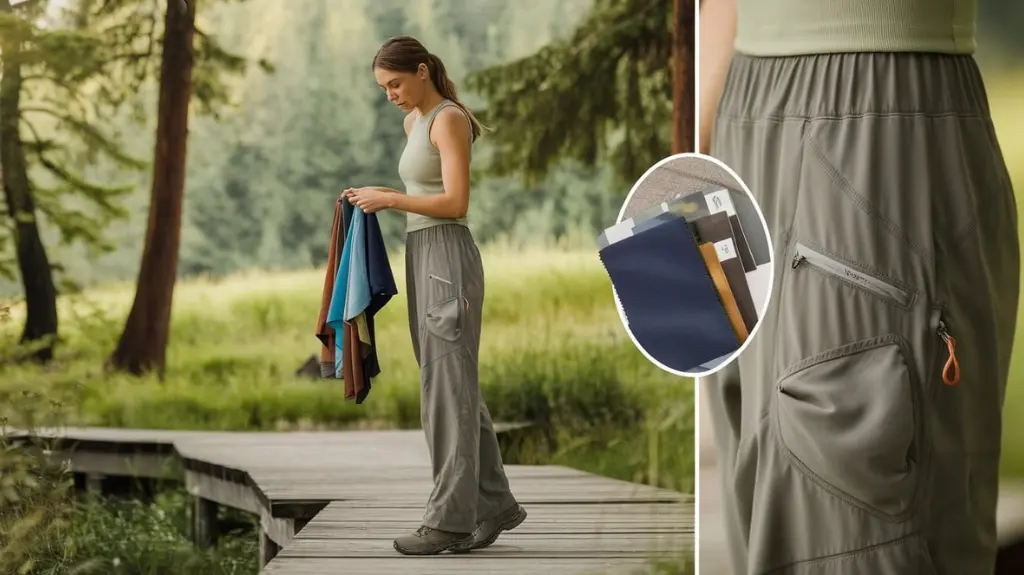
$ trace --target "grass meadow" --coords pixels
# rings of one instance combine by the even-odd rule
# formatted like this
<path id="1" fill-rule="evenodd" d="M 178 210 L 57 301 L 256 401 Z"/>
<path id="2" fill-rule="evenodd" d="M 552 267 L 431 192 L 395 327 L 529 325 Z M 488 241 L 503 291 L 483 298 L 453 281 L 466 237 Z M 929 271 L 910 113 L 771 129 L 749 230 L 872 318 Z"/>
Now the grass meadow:
<path id="1" fill-rule="evenodd" d="M 62 342 L 59 359 L 47 369 L 5 367 L 0 374 L 0 416 L 16 424 L 28 414 L 46 414 L 58 401 L 60 423 L 125 427 L 227 430 L 287 430 L 419 427 L 419 381 L 407 323 L 402 254 L 391 259 L 401 293 L 376 317 L 378 352 L 383 371 L 364 405 L 344 401 L 340 382 L 299 378 L 294 372 L 320 345 L 314 334 L 324 274 L 320 270 L 286 273 L 251 272 L 218 280 L 200 279 L 181 281 L 176 288 L 167 372 L 163 380 L 105 373 L 103 362 L 113 348 L 131 303 L 133 285 L 109 285 L 60 300 Z M 693 382 L 666 373 L 649 364 L 629 341 L 615 311 L 610 285 L 593 251 L 483 249 L 487 282 L 480 373 L 484 395 L 495 421 L 543 423 L 538 432 L 506 447 L 506 463 L 567 465 L 608 476 L 692 492 L 695 471 Z M 168 573 L 172 564 L 190 565 L 189 571 L 230 575 L 255 572 L 254 535 L 244 530 L 216 550 L 198 554 L 190 546 L 183 494 L 170 492 L 151 505 L 89 501 L 68 511 L 52 493 L 32 491 L 23 506 L 47 511 L 36 519 L 47 528 L 23 533 L 22 553 L 8 554 L 8 559 L 29 558 L 38 562 L 34 573 L 64 573 L 67 564 L 97 561 L 86 573 Z M 0 350 L 17 341 L 22 310 L 11 308 Z M 0 513 L 0 544 L 6 530 Z"/>
<path id="2" fill-rule="evenodd" d="M 185 280 L 176 289 L 167 372 L 164 380 L 107 374 L 101 365 L 115 344 L 134 293 L 130 285 L 111 286 L 61 300 L 63 346 L 58 364 L 44 371 L 36 369 L 5 370 L 4 386 L 44 387 L 67 395 L 68 420 L 83 425 L 180 429 L 241 430 L 294 430 L 384 427 L 419 428 L 419 379 L 408 328 L 401 254 L 391 257 L 400 292 L 376 318 L 378 352 L 383 371 L 364 405 L 344 401 L 340 382 L 297 378 L 293 372 L 320 347 L 314 333 L 324 272 L 268 273 L 252 272 L 219 280 Z M 614 308 L 610 285 L 593 252 L 485 250 L 486 295 L 480 373 L 485 398 L 495 420 L 549 422 L 559 435 L 557 452 L 509 454 L 515 459 L 544 460 L 581 466 L 602 474 L 690 490 L 693 472 L 693 399 L 691 382 L 663 372 L 649 364 L 628 340 Z M 663 432 L 671 435 L 671 448 L 652 461 L 647 443 Z M 622 433 L 624 428 L 647 429 L 654 435 Z M 10 326 L 19 326 L 18 309 L 12 310 Z M 18 331 L 10 329 L 4 336 L 14 339 Z"/>

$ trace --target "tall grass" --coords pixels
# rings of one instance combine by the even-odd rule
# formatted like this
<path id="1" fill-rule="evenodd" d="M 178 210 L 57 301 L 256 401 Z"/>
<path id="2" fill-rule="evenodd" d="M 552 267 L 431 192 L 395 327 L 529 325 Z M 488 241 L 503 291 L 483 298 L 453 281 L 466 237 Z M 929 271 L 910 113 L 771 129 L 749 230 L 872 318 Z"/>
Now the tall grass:
<path id="1" fill-rule="evenodd" d="M 989 95 L 993 118 L 1002 151 L 1018 197 L 1018 210 L 1024 210 L 1024 201 L 1019 197 L 1024 190 L 1024 109 L 1020 106 L 1024 98 L 1024 68 L 1020 71 L 995 78 L 989 82 Z M 1003 418 L 1004 424 L 1002 444 L 1002 471 L 1004 476 L 1024 480 L 1024 420 L 1021 416 L 1024 412 L 1024 334 L 1020 331 L 1024 323 L 1024 304 L 1018 312 L 1018 333 L 1015 340 Z M 1019 215 L 1019 223 L 1024 227 L 1024 212 Z"/>
<path id="2" fill-rule="evenodd" d="M 365 405 L 347 403 L 337 382 L 298 378 L 294 372 L 320 345 L 314 334 L 323 278 L 321 271 L 279 274 L 254 271 L 219 280 L 197 279 L 180 282 L 175 295 L 169 363 L 164 381 L 105 373 L 102 364 L 113 347 L 131 303 L 132 286 L 114 285 L 61 299 L 62 339 L 55 364 L 45 368 L 6 365 L 0 369 L 0 393 L 5 399 L 35 390 L 37 400 L 62 405 L 62 423 L 113 426 L 234 430 L 341 429 L 353 427 L 417 427 L 419 423 L 419 382 L 407 324 L 401 254 L 391 257 L 401 293 L 377 317 L 378 352 L 383 369 Z M 487 286 L 480 376 L 484 396 L 496 421 L 539 421 L 540 429 L 505 447 L 508 463 L 560 463 L 613 477 L 690 491 L 694 480 L 693 384 L 652 367 L 629 342 L 615 312 L 610 286 L 593 252 L 484 249 Z M 35 529 L 35 539 L 20 541 L 21 559 L 34 564 L 31 573 L 62 573 L 77 563 L 81 573 L 252 573 L 253 538 L 230 538 L 220 551 L 195 553 L 173 493 L 151 505 L 71 500 L 70 490 L 39 489 L 56 499 L 32 505 L 58 513 L 51 528 Z M 0 334 L 0 346 L 15 343 L 23 309 L 14 305 Z M 26 425 L 25 410 L 0 401 L 0 415 L 15 425 Z M 40 462 L 22 462 L 22 468 L 39 468 Z M 66 472 L 50 483 L 67 482 Z"/>
<path id="3" fill-rule="evenodd" d="M 293 373 L 320 345 L 314 334 L 323 278 L 321 270 L 284 274 L 252 272 L 218 280 L 200 279 L 180 282 L 175 296 L 169 364 L 164 381 L 103 373 L 102 364 L 115 342 L 132 299 L 131 286 L 111 286 L 60 300 L 63 340 L 55 369 L 5 368 L 1 375 L 54 389 L 77 390 L 69 420 L 85 425 L 232 430 L 340 429 L 350 427 L 419 427 L 419 376 L 412 350 L 407 317 L 401 254 L 391 259 L 401 291 L 376 318 L 378 353 L 383 371 L 364 405 L 346 402 L 336 382 L 298 378 Z M 480 369 L 482 391 L 495 420 L 532 421 L 549 424 L 554 441 L 525 443 L 511 457 L 531 462 L 562 462 L 620 478 L 646 481 L 689 491 L 693 473 L 693 388 L 690 382 L 667 374 L 650 365 L 628 340 L 615 311 L 610 285 L 593 252 L 519 251 L 484 249 L 487 284 Z M 648 443 L 659 439 L 661 448 L 655 457 Z M 10 340 L 18 334 L 12 330 L 3 335 Z"/>

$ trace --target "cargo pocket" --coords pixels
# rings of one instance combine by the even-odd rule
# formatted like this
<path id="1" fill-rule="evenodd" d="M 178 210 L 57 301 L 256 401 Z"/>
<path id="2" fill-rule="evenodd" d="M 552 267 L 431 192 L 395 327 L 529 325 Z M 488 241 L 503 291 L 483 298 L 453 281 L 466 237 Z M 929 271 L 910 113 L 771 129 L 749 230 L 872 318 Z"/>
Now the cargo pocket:
<path id="1" fill-rule="evenodd" d="M 922 389 L 917 350 L 926 358 L 940 338 L 918 338 L 925 325 L 920 319 L 919 291 L 841 256 L 827 252 L 798 234 L 791 244 L 780 296 L 784 308 L 778 338 L 779 375 L 776 379 L 773 425 L 784 453 L 799 472 L 842 500 L 887 521 L 902 521 L 912 513 L 919 482 Z M 918 349 L 922 341 L 932 342 L 932 347 Z"/>
<path id="2" fill-rule="evenodd" d="M 889 334 L 856 342 L 826 351 L 796 364 L 782 375 L 776 388 L 777 424 L 780 440 L 798 468 L 813 480 L 849 502 L 890 519 L 899 520 L 911 510 L 916 491 L 917 478 L 918 394 L 908 346 L 899 335 Z"/>
<path id="3" fill-rule="evenodd" d="M 461 323 L 463 306 L 460 297 L 452 296 L 426 309 L 425 318 L 425 326 L 430 333 L 449 342 L 456 342 L 461 336 L 462 330 Z"/>
<path id="4" fill-rule="evenodd" d="M 427 278 L 428 285 L 426 302 L 421 327 L 421 368 L 458 349 L 463 345 L 463 337 L 466 299 L 457 280 L 438 273 L 430 273 Z"/>

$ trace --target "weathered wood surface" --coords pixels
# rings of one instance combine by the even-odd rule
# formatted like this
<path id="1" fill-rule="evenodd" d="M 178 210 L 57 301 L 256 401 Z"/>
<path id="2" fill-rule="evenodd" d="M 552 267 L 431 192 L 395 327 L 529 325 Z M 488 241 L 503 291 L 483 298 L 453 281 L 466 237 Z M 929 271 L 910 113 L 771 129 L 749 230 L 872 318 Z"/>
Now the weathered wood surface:
<path id="1" fill-rule="evenodd" d="M 418 526 L 423 512 L 421 505 L 391 503 L 387 500 L 377 501 L 371 506 L 362 501 L 334 502 L 318 514 L 266 568 L 264 573 L 276 575 L 299 575 L 336 573 L 392 573 L 396 574 L 469 573 L 547 574 L 552 573 L 644 573 L 652 558 L 678 559 L 693 549 L 693 507 L 688 503 L 650 503 L 642 496 L 633 503 L 579 503 L 531 504 L 523 497 L 530 516 L 518 529 L 504 534 L 489 548 L 473 552 L 467 556 L 403 557 L 395 552 L 391 543 L 395 537 L 410 532 Z M 549 480 L 541 476 L 509 480 L 515 493 L 540 491 Z M 384 480 L 381 491 L 388 491 L 388 482 Z"/>
<path id="2" fill-rule="evenodd" d="M 693 548 L 694 519 L 691 498 L 680 493 L 607 478 L 560 466 L 505 466 L 511 488 L 530 513 L 527 521 L 489 548 L 465 556 L 403 557 L 392 548 L 392 539 L 419 527 L 424 505 L 433 485 L 425 440 L 420 430 L 315 432 L 209 432 L 91 428 L 64 428 L 33 434 L 64 439 L 76 458 L 117 456 L 138 450 L 183 462 L 187 487 L 204 510 L 209 500 L 259 514 L 267 573 L 280 575 L 381 574 L 486 573 L 528 575 L 535 573 L 644 573 L 652 556 L 680 557 Z M 211 538 L 208 521 L 197 524 L 197 535 L 206 543 Z"/>
<path id="3" fill-rule="evenodd" d="M 498 557 L 475 554 L 461 556 L 448 555 L 425 558 L 394 557 L 389 559 L 357 560 L 350 558 L 311 558 L 293 559 L 284 564 L 274 560 L 262 573 L 269 575 L 379 575 L 383 574 L 394 575 L 406 574 L 425 575 L 527 575 L 576 574 L 625 575 L 644 574 L 648 572 L 645 568 L 648 562 L 643 559 L 613 559 L 583 558 L 559 559 L 531 557 Z"/>

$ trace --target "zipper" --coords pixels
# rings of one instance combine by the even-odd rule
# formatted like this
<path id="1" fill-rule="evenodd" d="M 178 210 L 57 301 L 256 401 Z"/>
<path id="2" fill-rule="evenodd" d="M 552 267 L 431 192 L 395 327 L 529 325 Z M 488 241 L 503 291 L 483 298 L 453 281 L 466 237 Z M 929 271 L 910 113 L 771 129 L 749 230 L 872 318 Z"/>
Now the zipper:
<path id="1" fill-rule="evenodd" d="M 938 321 L 938 325 L 936 330 L 937 334 L 945 344 L 948 352 L 948 358 L 943 366 L 941 374 L 943 383 L 948 386 L 955 386 L 959 383 L 960 377 L 960 367 L 955 352 L 956 340 L 949 332 L 945 323 L 940 317 Z"/>
<path id="2" fill-rule="evenodd" d="M 792 261 L 792 268 L 796 269 L 802 264 L 806 263 L 831 276 L 853 286 L 870 292 L 877 296 L 884 298 L 904 308 L 909 308 L 912 301 L 912 294 L 905 290 L 871 275 L 863 273 L 848 265 L 821 253 L 802 243 L 797 243 L 795 252 Z"/>
<path id="3" fill-rule="evenodd" d="M 453 285 L 451 281 L 445 279 L 433 274 L 429 274 L 429 278 L 435 280 L 439 281 L 448 285 Z"/>

